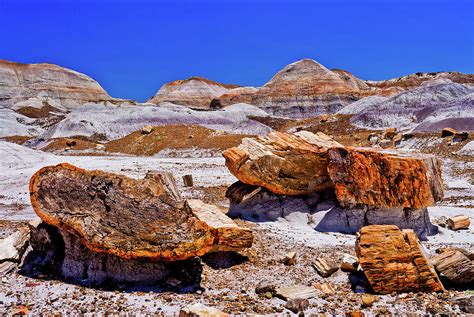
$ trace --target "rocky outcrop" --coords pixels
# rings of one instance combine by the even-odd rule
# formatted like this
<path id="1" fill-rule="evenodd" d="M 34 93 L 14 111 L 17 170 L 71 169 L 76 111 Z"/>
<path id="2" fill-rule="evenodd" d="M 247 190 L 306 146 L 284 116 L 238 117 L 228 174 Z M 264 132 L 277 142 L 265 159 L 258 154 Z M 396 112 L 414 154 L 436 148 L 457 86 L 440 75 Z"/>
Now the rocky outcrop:
<path id="1" fill-rule="evenodd" d="M 434 269 L 429 263 L 416 236 L 412 230 L 401 230 L 397 227 L 393 225 L 372 225 L 361 228 L 356 241 L 356 250 L 359 262 L 374 292 L 381 294 L 389 294 L 393 292 L 399 293 L 404 292 L 432 292 L 441 291 L 444 289 Z"/>
<path id="2" fill-rule="evenodd" d="M 22 102 L 21 108 L 28 107 L 40 108 L 44 105 L 49 105 L 55 108 L 63 108 L 71 109 L 87 102 L 95 102 L 110 101 L 115 100 L 95 81 L 86 75 L 56 65 L 43 63 L 41 64 L 23 64 L 0 60 L 0 107 L 12 108 L 16 104 Z M 59 105 L 54 107 L 55 102 Z"/>
<path id="3" fill-rule="evenodd" d="M 194 108 L 209 109 L 212 100 L 221 95 L 238 86 L 218 83 L 208 79 L 200 77 L 191 77 L 184 80 L 177 80 L 163 85 L 158 91 L 148 102 L 156 104 L 164 102 L 169 102 L 180 105 L 188 106 Z"/>
<path id="4" fill-rule="evenodd" d="M 328 170 L 330 177 L 334 184 L 337 199 L 342 204 L 362 204 L 371 206 L 407 208 L 416 209 L 434 205 L 436 201 L 441 200 L 444 192 L 440 166 L 440 162 L 430 155 L 364 148 L 345 147 L 341 148 L 330 149 L 328 153 L 329 159 Z"/>
<path id="5" fill-rule="evenodd" d="M 252 232 L 231 224 L 220 211 L 201 204 L 195 204 L 196 214 L 180 196 L 173 179 L 169 174 L 159 173 L 148 173 L 144 179 L 138 180 L 119 175 L 97 171 L 87 171 L 65 163 L 55 166 L 44 167 L 32 176 L 30 183 L 31 203 L 38 216 L 45 222 L 75 236 L 92 252 L 111 255 L 128 260 L 139 259 L 169 261 L 183 260 L 210 252 L 214 250 L 227 249 L 235 250 L 251 246 L 252 242 Z"/>
<path id="6" fill-rule="evenodd" d="M 302 131 L 294 134 L 287 134 L 279 132 L 275 132 L 256 138 L 244 138 L 240 146 L 228 149 L 222 153 L 226 160 L 226 165 L 235 176 L 244 183 L 264 187 L 277 194 L 292 195 L 301 195 L 333 187 L 327 171 L 328 158 L 327 151 L 330 147 L 337 147 L 342 146 L 323 133 L 313 134 L 309 132 Z"/>

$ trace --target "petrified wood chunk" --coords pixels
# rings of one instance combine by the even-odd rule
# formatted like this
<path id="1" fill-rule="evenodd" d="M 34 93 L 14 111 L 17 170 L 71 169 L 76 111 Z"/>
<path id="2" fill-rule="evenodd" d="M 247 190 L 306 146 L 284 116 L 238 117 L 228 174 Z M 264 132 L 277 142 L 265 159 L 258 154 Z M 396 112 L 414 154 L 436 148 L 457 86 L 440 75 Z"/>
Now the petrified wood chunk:
<path id="1" fill-rule="evenodd" d="M 443 287 L 435 271 L 430 265 L 414 232 L 408 229 L 401 231 L 398 227 L 391 225 L 370 225 L 362 228 L 358 234 L 356 242 L 356 251 L 361 266 L 374 291 L 380 294 L 388 294 L 394 292 L 415 292 L 422 291 L 427 292 L 442 291 Z"/>
<path id="2" fill-rule="evenodd" d="M 212 252 L 217 251 L 236 251 L 251 247 L 253 242 L 253 233 L 251 229 L 243 228 L 239 227 L 235 222 L 225 215 L 225 213 L 216 206 L 202 202 L 201 200 L 193 199 L 187 201 L 193 213 L 199 220 L 204 222 L 210 226 L 213 234 L 215 237 L 215 241 L 211 250 Z"/>
<path id="3" fill-rule="evenodd" d="M 339 267 L 339 266 L 329 259 L 323 258 L 316 258 L 312 264 L 313 268 L 317 271 L 320 276 L 325 277 L 325 278 L 330 276 L 337 271 L 338 271 Z"/>
<path id="4" fill-rule="evenodd" d="M 449 229 L 454 230 L 465 229 L 469 229 L 470 223 L 470 218 L 464 215 L 458 215 L 450 218 L 448 218 L 447 223 Z"/>
<path id="5" fill-rule="evenodd" d="M 223 155 L 226 160 L 226 164 L 230 171 L 241 181 L 247 184 L 264 187 L 277 194 L 292 195 L 301 195 L 329 188 L 333 186 L 327 171 L 327 148 L 342 146 L 323 133 L 314 134 L 306 131 L 301 131 L 294 134 L 275 132 L 255 138 L 244 138 L 240 146 L 224 150 Z"/>
<path id="6" fill-rule="evenodd" d="M 43 168 L 33 175 L 30 182 L 30 190 L 32 205 L 35 211 L 46 223 L 60 228 L 79 237 L 82 243 L 92 251 L 110 254 L 126 259 L 146 259 L 168 261 L 182 260 L 195 256 L 200 256 L 214 249 L 219 240 L 216 235 L 218 231 L 195 216 L 185 200 L 180 197 L 173 179 L 168 174 L 150 173 L 142 180 L 136 180 L 120 175 L 98 171 L 87 171 L 68 164 L 61 164 Z"/>
<path id="7" fill-rule="evenodd" d="M 452 249 L 442 252 L 442 253 L 431 258 L 431 262 L 439 273 L 446 277 L 450 281 L 457 284 L 466 284 L 474 282 L 474 262 L 470 260 L 468 256 L 457 250 Z"/>
<path id="8" fill-rule="evenodd" d="M 347 148 L 333 148 L 328 151 L 329 159 L 328 170 L 331 178 L 335 185 L 336 196 L 341 204 L 363 204 L 384 207 L 421 208 L 433 205 L 443 197 L 443 184 L 441 176 L 440 163 L 437 159 L 429 155 L 402 152 L 394 150 L 378 150 L 363 148 L 345 147 Z"/>

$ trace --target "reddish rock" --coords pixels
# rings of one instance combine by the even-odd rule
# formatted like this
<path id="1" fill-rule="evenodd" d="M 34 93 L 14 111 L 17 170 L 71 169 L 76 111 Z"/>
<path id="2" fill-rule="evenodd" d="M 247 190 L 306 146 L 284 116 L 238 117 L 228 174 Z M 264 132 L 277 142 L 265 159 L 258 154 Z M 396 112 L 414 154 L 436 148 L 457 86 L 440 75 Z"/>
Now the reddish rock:
<path id="1" fill-rule="evenodd" d="M 214 208 L 205 208 L 194 213 L 186 201 L 181 198 L 171 175 L 167 173 L 149 173 L 144 179 L 138 180 L 115 174 L 98 171 L 89 171 L 64 163 L 56 166 L 44 167 L 33 175 L 30 182 L 30 192 L 32 205 L 37 215 L 46 223 L 59 228 L 79 238 L 88 249 L 95 252 L 114 255 L 124 259 L 143 259 L 169 261 L 182 260 L 201 255 L 219 248 L 218 243 L 225 247 L 251 246 L 252 233 L 231 224 L 230 218 L 223 224 L 224 214 L 212 215 Z M 242 241 L 239 233 L 246 237 Z"/>
<path id="2" fill-rule="evenodd" d="M 329 159 L 328 169 L 330 177 L 334 184 L 337 198 L 341 204 L 363 204 L 372 206 L 410 208 L 416 209 L 433 205 L 443 197 L 443 184 L 441 176 L 440 162 L 432 156 L 422 154 L 408 153 L 392 150 L 382 150 L 363 148 L 346 147 L 330 149 L 328 153 Z"/>
<path id="3" fill-rule="evenodd" d="M 313 134 L 305 131 L 301 131 L 294 134 L 275 132 L 256 138 L 244 138 L 240 146 L 224 150 L 223 155 L 226 160 L 226 165 L 232 173 L 242 182 L 246 184 L 264 187 L 277 194 L 292 195 L 301 195 L 333 187 L 327 171 L 327 150 L 331 147 L 337 147 L 342 146 L 323 133 Z"/>
<path id="4" fill-rule="evenodd" d="M 371 225 L 362 228 L 357 235 L 356 246 L 356 252 L 361 266 L 370 284 L 375 292 L 381 294 L 389 294 L 393 292 L 399 293 L 404 292 L 432 292 L 441 291 L 444 289 L 436 273 L 433 268 L 429 263 L 415 234 L 412 230 L 407 229 L 402 231 L 397 227 L 392 225 Z"/>

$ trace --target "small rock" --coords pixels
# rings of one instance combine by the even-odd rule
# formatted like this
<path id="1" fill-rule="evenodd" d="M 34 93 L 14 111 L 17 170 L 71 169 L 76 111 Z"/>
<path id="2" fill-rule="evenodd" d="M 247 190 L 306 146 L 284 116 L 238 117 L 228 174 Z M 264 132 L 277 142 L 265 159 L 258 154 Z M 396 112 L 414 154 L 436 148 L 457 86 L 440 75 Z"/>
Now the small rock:
<path id="1" fill-rule="evenodd" d="M 154 127 L 152 126 L 144 126 L 141 130 L 141 134 L 149 134 L 153 132 L 154 131 Z"/>
<path id="2" fill-rule="evenodd" d="M 387 128 L 384 134 L 384 138 L 393 139 L 395 136 L 397 132 L 396 128 L 392 127 L 388 128 Z"/>
<path id="3" fill-rule="evenodd" d="M 357 271 L 358 267 L 358 261 L 357 257 L 353 256 L 349 254 L 345 253 L 343 256 L 343 259 L 340 265 L 340 269 L 343 271 L 348 272 L 353 272 Z"/>
<path id="4" fill-rule="evenodd" d="M 183 178 L 183 182 L 185 187 L 193 187 L 193 179 L 192 175 L 184 175 Z"/>
<path id="5" fill-rule="evenodd" d="M 457 215 L 457 216 L 449 218 L 448 217 L 447 224 L 448 228 L 452 230 L 468 229 L 470 225 L 470 218 L 464 215 Z"/>
<path id="6" fill-rule="evenodd" d="M 403 135 L 399 133 L 395 135 L 392 140 L 394 146 L 396 146 L 400 145 L 401 142 L 403 137 L 401 136 Z"/>
<path id="7" fill-rule="evenodd" d="M 375 296 L 368 294 L 363 294 L 361 298 L 362 303 L 362 307 L 367 308 L 367 307 L 371 307 L 373 304 L 377 299 Z"/>
<path id="8" fill-rule="evenodd" d="M 329 120 L 329 114 L 323 114 L 322 116 L 321 114 L 320 121 L 321 123 L 326 122 Z"/>
<path id="9" fill-rule="evenodd" d="M 454 304 L 458 305 L 461 311 L 471 314 L 474 314 L 474 295 L 470 295 L 472 296 L 466 296 L 454 298 L 452 301 Z"/>
<path id="10" fill-rule="evenodd" d="M 335 273 L 339 268 L 335 263 L 327 259 L 323 258 L 317 258 L 312 265 L 315 270 L 317 271 L 320 276 L 324 277 L 328 277 Z"/>
<path id="11" fill-rule="evenodd" d="M 287 253 L 283 259 L 281 261 L 283 264 L 288 265 L 295 265 L 297 262 L 297 258 L 296 260 L 297 254 L 295 251 L 290 251 L 292 252 Z"/>
<path id="12" fill-rule="evenodd" d="M 255 289 L 255 293 L 257 294 L 261 294 L 269 292 L 272 294 L 274 294 L 276 288 L 274 284 L 268 280 L 261 280 L 257 285 Z"/>
<path id="13" fill-rule="evenodd" d="M 215 308 L 209 307 L 204 305 L 200 303 L 196 303 L 185 307 L 180 311 L 179 316 L 180 317 L 217 317 L 228 316 L 228 315 Z"/>
<path id="14" fill-rule="evenodd" d="M 449 136 L 456 135 L 454 134 L 458 133 L 458 131 L 454 129 L 448 127 L 444 128 L 443 128 L 441 132 L 441 137 L 443 138 Z"/>
<path id="15" fill-rule="evenodd" d="M 393 147 L 393 141 L 388 139 L 383 139 L 385 140 L 381 140 L 379 144 L 381 148 L 385 149 L 388 148 Z"/>
<path id="16" fill-rule="evenodd" d="M 295 298 L 291 298 L 293 299 L 289 299 L 286 304 L 285 307 L 294 313 L 302 312 L 308 308 L 309 306 L 309 302 L 307 299 Z"/>
<path id="17" fill-rule="evenodd" d="M 315 283 L 314 287 L 319 290 L 324 294 L 328 295 L 329 294 L 333 294 L 335 291 L 333 285 L 329 283 L 322 283 L 316 282 L 318 283 Z"/>

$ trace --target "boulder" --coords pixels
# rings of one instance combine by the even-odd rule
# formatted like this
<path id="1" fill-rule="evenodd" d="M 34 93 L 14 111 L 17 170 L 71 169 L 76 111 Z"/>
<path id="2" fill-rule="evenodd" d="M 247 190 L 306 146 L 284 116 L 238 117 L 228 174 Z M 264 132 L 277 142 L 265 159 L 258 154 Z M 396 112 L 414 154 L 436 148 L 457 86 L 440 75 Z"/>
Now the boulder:
<path id="1" fill-rule="evenodd" d="M 458 131 L 454 129 L 447 127 L 445 128 L 443 128 L 441 132 L 441 137 L 446 137 L 454 135 L 458 133 Z"/>
<path id="2" fill-rule="evenodd" d="M 449 249 L 431 258 L 430 261 L 441 275 L 446 278 L 451 282 L 455 284 L 465 284 L 467 285 L 474 282 L 474 262 L 470 260 L 468 256 L 457 250 Z"/>
<path id="3" fill-rule="evenodd" d="M 99 253 L 112 255 L 128 260 L 136 259 L 170 261 L 183 260 L 202 255 L 219 248 L 219 243 L 224 249 L 251 245 L 251 232 L 224 222 L 222 213 L 214 208 L 206 207 L 206 212 L 199 209 L 202 205 L 196 208 L 195 214 L 187 202 L 181 198 L 171 175 L 164 173 L 148 173 L 144 179 L 136 180 L 121 175 L 97 171 L 89 171 L 64 163 L 54 166 L 44 167 L 33 175 L 30 182 L 30 192 L 33 209 L 43 221 L 75 236 L 91 251 Z M 246 237 L 241 242 L 238 231 Z M 225 231 L 225 239 L 218 236 Z"/>
<path id="4" fill-rule="evenodd" d="M 341 147 L 341 145 L 323 133 L 314 134 L 306 131 L 301 131 L 294 134 L 275 132 L 255 138 L 244 138 L 240 146 L 224 150 L 223 155 L 226 160 L 226 165 L 234 176 L 246 184 L 264 187 L 277 194 L 288 195 L 302 195 L 333 187 L 333 184 L 329 177 L 327 169 L 328 160 L 327 152 L 330 147 Z"/>
<path id="5" fill-rule="evenodd" d="M 361 266 L 374 292 L 381 294 L 389 294 L 393 292 L 399 293 L 404 292 L 430 292 L 441 291 L 444 289 L 434 269 L 429 263 L 415 234 L 412 230 L 407 229 L 402 231 L 397 227 L 393 225 L 370 225 L 362 228 L 357 235 L 356 246 L 356 252 Z"/>
<path id="6" fill-rule="evenodd" d="M 393 150 L 380 150 L 367 148 L 343 147 L 329 149 L 328 154 L 329 158 L 328 169 L 329 175 L 334 185 L 337 198 L 340 203 L 344 205 L 364 204 L 370 206 L 407 208 L 416 209 L 434 205 L 438 201 L 442 199 L 444 192 L 440 166 L 440 162 L 432 156 L 423 154 L 409 153 Z"/>

